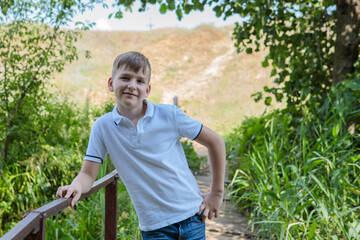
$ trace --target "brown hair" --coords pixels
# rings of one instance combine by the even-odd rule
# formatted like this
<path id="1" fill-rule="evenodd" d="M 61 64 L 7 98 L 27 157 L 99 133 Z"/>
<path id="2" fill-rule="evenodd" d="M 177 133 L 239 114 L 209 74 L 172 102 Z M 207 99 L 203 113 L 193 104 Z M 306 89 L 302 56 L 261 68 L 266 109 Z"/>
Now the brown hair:
<path id="1" fill-rule="evenodd" d="M 137 72 L 141 69 L 145 75 L 148 71 L 149 76 L 149 80 L 148 81 L 150 82 L 151 71 L 151 67 L 149 62 L 148 60 L 142 53 L 136 52 L 130 51 L 132 52 L 126 52 L 119 55 L 115 58 L 113 65 L 112 74 L 112 78 L 117 73 L 115 72 L 123 66 L 125 67 L 125 69 Z"/>

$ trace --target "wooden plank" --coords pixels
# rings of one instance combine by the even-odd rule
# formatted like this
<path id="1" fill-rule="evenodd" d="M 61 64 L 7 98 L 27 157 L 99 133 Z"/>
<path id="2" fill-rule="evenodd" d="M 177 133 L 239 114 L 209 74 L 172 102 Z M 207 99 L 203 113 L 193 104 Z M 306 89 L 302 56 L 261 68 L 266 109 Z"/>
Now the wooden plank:
<path id="1" fill-rule="evenodd" d="M 89 192 L 82 194 L 80 200 L 86 197 L 87 197 L 93 193 L 97 192 L 97 191 L 114 181 L 118 179 L 119 177 L 119 176 L 116 170 L 115 170 L 108 174 L 104 177 L 98 180 L 94 183 L 92 188 Z"/>
<path id="2" fill-rule="evenodd" d="M 45 218 L 51 217 L 52 216 L 66 208 L 70 206 L 71 200 L 71 199 L 60 198 L 41 207 L 33 211 L 37 212 L 44 213 Z M 116 171 L 114 169 L 114 171 L 110 173 L 104 177 L 98 180 L 94 183 L 92 188 L 89 192 L 82 194 L 82 195 L 79 201 L 86 197 L 87 197 L 96 192 L 107 185 L 114 181 L 115 181 L 118 176 Z"/>
<path id="3" fill-rule="evenodd" d="M 71 199 L 60 198 L 45 205 L 33 211 L 36 212 L 43 213 L 45 217 L 46 218 L 50 217 L 61 211 L 66 208 L 70 206 L 71 200 Z"/>
<path id="4" fill-rule="evenodd" d="M 37 227 L 40 227 L 41 218 L 42 218 L 41 214 L 37 212 L 30 212 L 27 216 L 14 227 L 8 232 L 0 238 L 0 240 L 10 240 L 8 239 L 17 240 L 21 240 L 23 239 Z"/>

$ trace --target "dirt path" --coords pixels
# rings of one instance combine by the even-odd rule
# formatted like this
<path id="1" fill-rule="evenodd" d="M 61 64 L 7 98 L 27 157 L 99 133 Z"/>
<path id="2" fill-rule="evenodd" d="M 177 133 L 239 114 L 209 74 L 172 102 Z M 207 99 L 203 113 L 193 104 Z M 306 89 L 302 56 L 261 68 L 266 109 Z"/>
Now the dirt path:
<path id="1" fill-rule="evenodd" d="M 225 192 L 224 202 L 222 206 L 218 217 L 211 220 L 206 220 L 206 240 L 254 240 L 253 235 L 249 229 L 249 226 L 246 219 L 238 212 L 231 202 L 227 192 Z M 200 188 L 201 192 L 205 193 L 210 191 L 211 181 L 211 173 L 208 167 L 205 169 L 200 171 L 195 176 Z M 208 157 L 207 150 L 201 145 L 195 143 L 194 147 L 198 155 Z"/>
<path id="2" fill-rule="evenodd" d="M 249 231 L 247 222 L 245 218 L 240 215 L 232 204 L 228 201 L 224 201 L 224 202 L 219 215 L 216 219 L 206 221 L 206 240 L 250 240 L 254 239 Z M 197 181 L 202 192 L 210 192 L 211 177 L 209 171 L 205 171 L 196 176 Z"/>
<path id="3" fill-rule="evenodd" d="M 221 76 L 225 68 L 229 63 L 233 57 L 236 53 L 236 50 L 231 41 L 227 46 L 227 51 L 222 55 L 220 55 L 214 58 L 209 65 L 205 70 L 201 71 L 196 75 L 191 76 L 190 78 L 185 78 L 187 81 L 181 82 L 176 86 L 163 92 L 162 103 L 172 104 L 174 96 L 180 96 L 184 99 L 191 99 L 199 94 L 200 91 L 208 85 L 210 84 L 214 77 Z"/>

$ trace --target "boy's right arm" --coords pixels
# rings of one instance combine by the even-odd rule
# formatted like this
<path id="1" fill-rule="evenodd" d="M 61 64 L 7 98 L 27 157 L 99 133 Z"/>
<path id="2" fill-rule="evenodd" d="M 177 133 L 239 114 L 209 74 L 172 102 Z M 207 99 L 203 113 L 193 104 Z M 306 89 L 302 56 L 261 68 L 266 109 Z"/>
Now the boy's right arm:
<path id="1" fill-rule="evenodd" d="M 62 197 L 67 198 L 73 197 L 71 203 L 72 208 L 81 196 L 81 194 L 90 191 L 93 184 L 96 179 L 101 164 L 97 162 L 89 161 L 85 160 L 83 164 L 82 168 L 80 172 L 75 178 L 70 185 L 62 186 L 58 188 L 56 195 L 57 199 Z"/>

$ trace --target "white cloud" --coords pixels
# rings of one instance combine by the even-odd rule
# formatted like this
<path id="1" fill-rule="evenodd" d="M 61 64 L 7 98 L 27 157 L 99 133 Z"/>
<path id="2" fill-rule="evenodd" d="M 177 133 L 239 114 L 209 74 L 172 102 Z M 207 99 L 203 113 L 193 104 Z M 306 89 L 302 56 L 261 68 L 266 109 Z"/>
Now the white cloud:
<path id="1" fill-rule="evenodd" d="M 98 30 L 107 31 L 111 31 L 111 28 L 109 24 L 105 18 L 101 18 L 96 21 L 95 29 Z"/>

